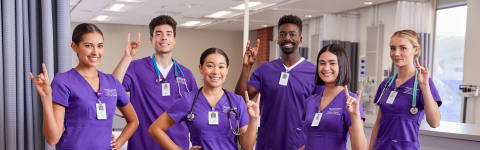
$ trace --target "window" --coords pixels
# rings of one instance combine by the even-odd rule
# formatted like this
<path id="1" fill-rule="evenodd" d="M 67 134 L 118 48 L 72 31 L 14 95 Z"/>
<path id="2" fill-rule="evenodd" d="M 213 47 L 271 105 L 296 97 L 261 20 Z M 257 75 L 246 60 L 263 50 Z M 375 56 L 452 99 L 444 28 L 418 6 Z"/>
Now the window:
<path id="1" fill-rule="evenodd" d="M 463 75 L 464 51 L 467 11 L 467 5 L 459 5 L 442 8 L 437 9 L 436 14 L 435 44 L 434 48 L 435 48 L 433 68 L 432 76 L 434 80 L 433 80 L 442 99 L 443 103 L 440 109 L 442 116 L 442 121 L 462 122 L 462 98 L 459 94 L 460 92 L 459 87 L 462 83 Z"/>

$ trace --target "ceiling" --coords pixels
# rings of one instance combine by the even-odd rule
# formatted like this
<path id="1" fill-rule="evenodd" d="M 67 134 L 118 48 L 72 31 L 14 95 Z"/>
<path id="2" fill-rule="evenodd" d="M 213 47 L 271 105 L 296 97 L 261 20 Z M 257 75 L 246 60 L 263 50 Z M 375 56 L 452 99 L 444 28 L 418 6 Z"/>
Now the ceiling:
<path id="1" fill-rule="evenodd" d="M 235 10 L 231 8 L 240 4 L 244 3 L 244 0 L 70 0 L 71 20 L 73 22 L 112 23 L 114 24 L 148 25 L 151 19 L 159 15 L 166 14 L 175 18 L 179 25 L 189 21 L 200 21 L 201 26 L 192 26 L 187 28 L 192 28 L 218 30 L 234 30 L 239 31 L 243 30 L 243 14 L 244 10 Z M 369 6 L 363 2 L 372 2 L 373 5 L 388 2 L 394 0 L 250 0 L 250 2 L 261 2 L 263 6 L 269 6 L 263 8 L 253 7 L 250 13 L 250 30 L 252 30 L 275 25 L 281 16 L 287 14 L 293 14 L 305 19 L 321 16 L 326 13 L 336 13 Z M 223 18 L 207 18 L 206 16 L 219 11 L 230 11 L 234 14 L 239 15 Z M 119 12 L 107 11 L 113 4 L 119 4 L 124 5 Z M 109 16 L 103 21 L 97 21 L 92 19 L 100 15 L 104 15 Z M 138 1 L 136 2 L 125 2 L 127 1 Z"/>

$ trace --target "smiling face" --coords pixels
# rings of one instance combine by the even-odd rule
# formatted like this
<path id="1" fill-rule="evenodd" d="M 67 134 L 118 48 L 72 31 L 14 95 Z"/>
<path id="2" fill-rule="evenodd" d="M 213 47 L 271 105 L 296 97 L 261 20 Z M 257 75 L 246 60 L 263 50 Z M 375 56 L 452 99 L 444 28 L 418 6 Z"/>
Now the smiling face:
<path id="1" fill-rule="evenodd" d="M 411 41 L 406 38 L 405 38 L 398 36 L 393 36 L 390 41 L 390 55 L 391 59 L 395 65 L 395 66 L 400 67 L 402 67 L 408 65 L 412 65 L 413 61 L 414 61 L 415 57 L 419 55 L 419 48 L 414 46 L 411 42 Z"/>
<path id="2" fill-rule="evenodd" d="M 163 25 L 159 25 L 154 28 L 153 34 L 150 38 L 151 44 L 153 44 L 154 48 L 157 53 L 170 53 L 174 47 L 176 43 L 176 37 L 175 37 L 173 28 L 170 25 L 166 24 L 161 24 Z"/>
<path id="3" fill-rule="evenodd" d="M 82 35 L 82 40 L 77 43 L 73 42 L 72 43 L 72 48 L 77 54 L 79 62 L 79 64 L 90 67 L 96 67 L 100 63 L 104 53 L 104 42 L 103 37 L 100 33 L 96 32 L 92 32 Z"/>
<path id="4" fill-rule="evenodd" d="M 297 50 L 299 45 L 302 41 L 302 39 L 301 34 L 297 25 L 291 23 L 287 23 L 280 26 L 279 29 L 278 41 L 277 43 L 280 47 L 283 53 L 288 55 L 289 54 L 293 53 L 296 49 Z"/>
<path id="5" fill-rule="evenodd" d="M 323 80 L 325 84 L 336 84 L 339 72 L 339 65 L 337 56 L 329 51 L 326 51 L 319 56 L 318 63 L 318 76 L 319 76 L 321 80 Z"/>
<path id="6" fill-rule="evenodd" d="M 224 56 L 218 53 L 213 53 L 206 56 L 204 62 L 199 67 L 200 73 L 203 75 L 204 85 L 209 87 L 214 88 L 222 87 L 224 83 L 228 73 L 228 67 L 226 59 Z"/>

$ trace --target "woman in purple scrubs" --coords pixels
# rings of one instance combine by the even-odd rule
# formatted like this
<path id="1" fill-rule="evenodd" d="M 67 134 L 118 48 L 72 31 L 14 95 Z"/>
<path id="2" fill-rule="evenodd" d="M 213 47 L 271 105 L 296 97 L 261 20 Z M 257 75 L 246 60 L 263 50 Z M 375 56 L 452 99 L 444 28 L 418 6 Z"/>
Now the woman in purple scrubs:
<path id="1" fill-rule="evenodd" d="M 317 150 L 321 149 L 330 150 L 346 150 L 347 138 L 350 136 L 351 145 L 353 150 L 361 150 L 366 149 L 367 143 L 363 128 L 363 120 L 364 118 L 362 108 L 358 106 L 361 105 L 360 100 L 357 96 L 362 97 L 360 92 L 356 95 L 349 92 L 346 85 L 350 82 L 350 69 L 347 57 L 344 48 L 336 44 L 332 44 L 326 46 L 321 49 L 317 57 L 317 68 L 315 80 L 315 85 L 322 85 L 313 95 L 306 99 L 304 116 L 306 133 L 306 145 L 300 149 L 313 150 Z"/>
<path id="2" fill-rule="evenodd" d="M 71 47 L 77 55 L 79 62 L 77 66 L 66 72 L 57 74 L 50 85 L 49 79 L 46 66 L 42 64 L 43 72 L 35 77 L 30 73 L 32 79 L 41 98 L 43 106 L 43 133 L 49 145 L 56 145 L 56 150 L 73 149 L 93 149 L 100 150 L 119 149 L 129 138 L 134 132 L 138 126 L 138 119 L 126 93 L 120 83 L 110 74 L 104 74 L 96 69 L 102 59 L 104 50 L 104 43 L 103 34 L 99 28 L 93 24 L 83 23 L 76 26 L 73 32 Z M 127 124 L 121 134 L 117 139 L 112 139 L 112 129 L 114 113 L 117 107 L 118 107 L 125 117 Z"/>
<path id="3" fill-rule="evenodd" d="M 416 31 L 408 30 L 402 30 L 394 33 L 391 38 L 390 43 L 390 56 L 393 62 L 398 69 L 398 74 L 384 80 L 380 85 L 378 89 L 374 100 L 380 107 L 377 118 L 372 131 L 370 145 L 369 149 L 380 150 L 416 150 L 420 149 L 418 134 L 420 125 L 425 115 L 427 123 L 433 128 L 439 127 L 441 116 L 439 108 L 442 102 L 433 82 L 429 77 L 429 71 L 426 67 L 426 63 L 424 63 L 424 67 L 420 66 L 418 59 L 420 52 L 420 46 Z M 412 63 L 416 60 L 416 64 Z"/>
<path id="4" fill-rule="evenodd" d="M 204 87 L 183 97 L 179 100 L 156 120 L 149 128 L 149 133 L 160 145 L 166 149 L 181 149 L 165 132 L 170 127 L 176 123 L 186 121 L 190 132 L 191 141 L 193 146 L 189 149 L 216 150 L 237 150 L 237 140 L 243 149 L 249 150 L 252 149 L 256 139 L 257 129 L 257 124 L 259 117 L 259 105 L 260 101 L 258 98 L 256 103 L 249 100 L 247 95 L 246 102 L 242 97 L 222 88 L 228 72 L 229 61 L 227 56 L 223 50 L 215 48 L 209 48 L 201 54 L 199 69 L 201 74 L 203 75 Z"/>

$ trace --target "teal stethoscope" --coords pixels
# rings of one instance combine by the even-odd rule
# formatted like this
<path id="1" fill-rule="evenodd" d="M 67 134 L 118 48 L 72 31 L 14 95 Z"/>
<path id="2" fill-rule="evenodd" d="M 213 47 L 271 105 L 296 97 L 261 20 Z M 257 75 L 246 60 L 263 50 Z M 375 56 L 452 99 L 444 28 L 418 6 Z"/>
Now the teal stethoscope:
<path id="1" fill-rule="evenodd" d="M 413 90 L 412 99 L 412 104 L 410 109 L 410 113 L 414 115 L 418 113 L 418 108 L 416 106 L 416 101 L 417 89 L 418 83 L 417 79 L 418 71 L 419 70 L 415 69 L 415 78 Z M 396 73 L 394 76 L 389 79 L 389 80 L 385 83 L 389 85 L 384 87 L 380 96 L 379 99 L 381 99 L 383 95 L 385 90 L 387 87 L 391 87 L 391 84 L 394 82 L 397 75 Z M 381 102 L 378 99 L 377 104 Z M 395 89 L 396 91 L 396 88 Z"/>
<path id="2" fill-rule="evenodd" d="M 183 72 L 177 62 L 172 58 L 173 63 L 174 67 L 174 75 L 177 83 L 179 95 L 181 97 L 183 97 L 180 86 L 180 82 L 185 85 L 185 87 L 187 91 L 187 93 L 190 93 L 189 88 L 188 88 L 184 73 Z M 155 57 L 155 55 L 152 55 L 152 58 L 153 64 L 157 77 L 155 81 L 159 83 L 162 82 L 166 82 L 166 79 L 165 79 L 161 77 L 159 69 L 158 69 Z M 180 73 L 182 77 L 179 77 L 177 71 L 178 69 Z"/>

